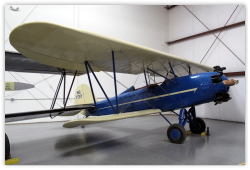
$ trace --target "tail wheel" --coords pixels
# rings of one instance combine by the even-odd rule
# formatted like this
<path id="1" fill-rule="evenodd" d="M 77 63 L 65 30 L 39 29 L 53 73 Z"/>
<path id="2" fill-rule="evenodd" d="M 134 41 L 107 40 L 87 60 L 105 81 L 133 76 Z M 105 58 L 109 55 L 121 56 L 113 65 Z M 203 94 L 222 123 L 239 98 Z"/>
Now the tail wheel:
<path id="1" fill-rule="evenodd" d="M 191 132 L 196 134 L 200 134 L 205 131 L 206 127 L 206 124 L 203 119 L 199 118 L 196 118 L 196 125 L 194 125 L 191 123 L 189 123 L 189 125 Z"/>
<path id="2" fill-rule="evenodd" d="M 9 159 L 10 157 L 10 145 L 9 140 L 7 135 L 5 133 L 5 160 Z"/>
<path id="3" fill-rule="evenodd" d="M 174 124 L 170 125 L 170 126 L 167 131 L 167 135 L 169 139 L 172 143 L 175 143 L 180 144 L 184 142 L 186 138 L 186 130 L 179 124 Z"/>

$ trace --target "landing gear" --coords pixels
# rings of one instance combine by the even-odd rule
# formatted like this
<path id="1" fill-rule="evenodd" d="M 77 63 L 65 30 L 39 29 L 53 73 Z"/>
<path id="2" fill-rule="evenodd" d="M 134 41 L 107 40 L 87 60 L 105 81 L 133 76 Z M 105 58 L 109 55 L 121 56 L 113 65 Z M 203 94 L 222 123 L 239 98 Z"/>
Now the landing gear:
<path id="1" fill-rule="evenodd" d="M 184 142 L 186 138 L 186 130 L 179 124 L 174 124 L 170 125 L 170 126 L 167 131 L 167 135 L 169 139 L 172 143 L 175 143 L 180 144 Z"/>
<path id="2" fill-rule="evenodd" d="M 189 125 L 191 132 L 196 134 L 200 134 L 205 131 L 206 127 L 206 124 L 203 119 L 199 118 L 196 118 L 196 121 L 193 120 L 192 122 L 194 123 L 189 123 Z"/>
<path id="3" fill-rule="evenodd" d="M 10 145 L 8 137 L 5 132 L 5 160 L 10 159 Z"/>
<path id="4" fill-rule="evenodd" d="M 171 124 L 169 120 L 163 115 L 160 112 L 160 114 L 170 125 L 170 126 L 167 131 L 167 135 L 169 139 L 172 143 L 175 143 L 180 144 L 184 142 L 187 134 L 185 128 L 184 128 L 187 122 L 189 123 L 189 126 L 192 133 L 196 134 L 200 134 L 205 131 L 206 127 L 206 125 L 203 119 L 199 118 L 196 118 L 196 114 L 195 107 L 191 107 L 188 111 L 184 108 L 182 108 L 178 114 L 174 112 L 176 114 L 179 116 L 179 123 L 173 124 Z"/>

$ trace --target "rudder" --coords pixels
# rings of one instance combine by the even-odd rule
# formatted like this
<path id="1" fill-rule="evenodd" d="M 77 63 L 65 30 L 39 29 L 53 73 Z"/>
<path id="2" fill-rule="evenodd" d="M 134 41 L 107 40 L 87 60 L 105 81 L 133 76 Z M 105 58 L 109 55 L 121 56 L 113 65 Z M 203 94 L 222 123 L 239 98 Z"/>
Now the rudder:
<path id="1" fill-rule="evenodd" d="M 94 103 L 90 87 L 88 85 L 84 84 L 80 85 L 79 85 L 76 90 L 75 93 L 75 103 L 76 105 L 83 104 L 92 104 Z M 95 97 L 96 102 L 97 102 L 97 98 Z"/>

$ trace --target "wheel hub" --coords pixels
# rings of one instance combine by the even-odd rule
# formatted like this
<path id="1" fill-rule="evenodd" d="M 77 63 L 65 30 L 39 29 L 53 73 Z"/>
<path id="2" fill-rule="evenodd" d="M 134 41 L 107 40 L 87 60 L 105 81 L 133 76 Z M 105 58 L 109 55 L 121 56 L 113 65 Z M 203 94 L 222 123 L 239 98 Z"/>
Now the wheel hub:
<path id="1" fill-rule="evenodd" d="M 196 130 L 199 130 L 201 127 L 200 123 L 196 123 L 194 127 L 192 127 Z"/>
<path id="2" fill-rule="evenodd" d="M 171 131 L 171 137 L 174 139 L 179 139 L 180 137 L 180 131 L 179 131 L 176 129 L 175 129 Z"/>

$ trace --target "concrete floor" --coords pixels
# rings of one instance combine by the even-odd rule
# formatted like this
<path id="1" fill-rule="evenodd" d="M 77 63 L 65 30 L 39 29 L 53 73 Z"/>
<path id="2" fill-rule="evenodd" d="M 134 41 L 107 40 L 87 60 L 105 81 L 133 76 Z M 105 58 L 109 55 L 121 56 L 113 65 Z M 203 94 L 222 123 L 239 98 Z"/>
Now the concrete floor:
<path id="1" fill-rule="evenodd" d="M 204 119 L 207 125 L 210 129 L 211 136 L 204 136 L 192 134 L 187 136 L 186 141 L 182 144 L 174 144 L 169 141 L 166 135 L 166 132 L 169 125 L 161 116 L 152 116 L 147 116 L 97 124 L 89 125 L 84 128 L 78 128 L 66 129 L 61 126 L 65 122 L 29 124 L 5 125 L 5 131 L 9 137 L 11 144 L 11 151 L 12 159 L 16 157 L 20 159 L 20 164 L 29 165 L 120 165 L 236 165 L 245 162 L 245 124 L 239 123 L 221 121 Z M 172 123 L 177 122 L 177 117 L 171 115 L 167 117 Z M 188 124 L 185 129 L 189 130 Z"/>

